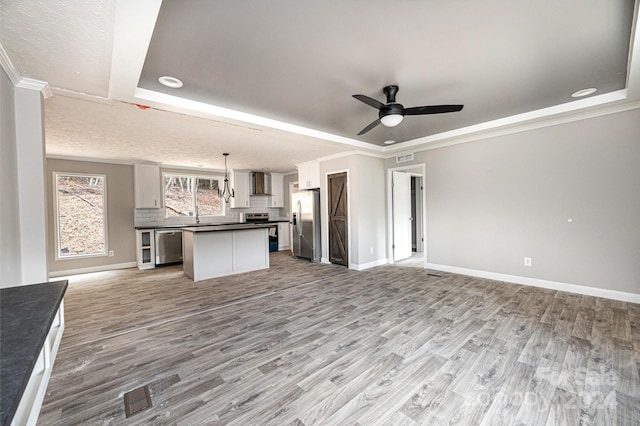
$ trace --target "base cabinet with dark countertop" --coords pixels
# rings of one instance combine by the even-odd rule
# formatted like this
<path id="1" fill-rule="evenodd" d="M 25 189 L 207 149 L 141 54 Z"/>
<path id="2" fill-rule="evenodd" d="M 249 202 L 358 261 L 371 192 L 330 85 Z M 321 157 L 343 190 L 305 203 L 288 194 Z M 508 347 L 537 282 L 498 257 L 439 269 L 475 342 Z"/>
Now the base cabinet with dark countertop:
<path id="1" fill-rule="evenodd" d="M 136 249 L 137 265 L 140 270 L 156 268 L 158 256 L 160 256 L 157 238 L 157 234 L 165 233 L 169 231 L 181 231 L 184 229 L 190 229 L 222 231 L 247 229 L 270 228 L 277 228 L 278 242 L 273 251 L 289 249 L 289 224 L 288 219 L 276 219 L 262 222 L 252 223 L 248 222 L 234 222 L 204 223 L 188 225 L 183 224 L 153 225 L 143 225 L 135 226 L 136 236 Z M 182 256 L 184 259 L 184 252 Z"/>
<path id="2" fill-rule="evenodd" d="M 185 275 L 195 281 L 269 268 L 268 228 L 274 225 L 248 224 L 235 224 L 237 225 L 183 228 L 183 265 Z"/>
<path id="3" fill-rule="evenodd" d="M 64 329 L 64 308 L 63 299 L 69 282 L 65 281 L 54 282 L 4 288 L 0 292 L 0 425 L 35 425 L 39 413 Z"/>

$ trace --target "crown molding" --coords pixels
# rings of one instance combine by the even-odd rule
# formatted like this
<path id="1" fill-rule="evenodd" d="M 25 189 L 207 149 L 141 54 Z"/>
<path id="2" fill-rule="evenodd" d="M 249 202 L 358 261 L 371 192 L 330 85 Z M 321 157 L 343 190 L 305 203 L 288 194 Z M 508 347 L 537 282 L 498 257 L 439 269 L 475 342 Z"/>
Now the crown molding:
<path id="1" fill-rule="evenodd" d="M 385 147 L 385 158 L 393 158 L 399 153 L 408 151 L 419 152 L 492 138 L 548 127 L 556 126 L 569 123 L 627 111 L 640 108 L 640 101 L 634 101 L 605 106 L 601 108 L 576 111 L 576 113 L 559 116 L 549 116 L 542 120 L 509 125 L 505 124 L 501 127 L 496 127 L 492 129 L 473 131 L 474 126 L 430 136 L 421 140 L 414 140 L 415 143 L 403 144 L 391 147 Z M 459 132 L 464 132 L 468 133 L 459 134 Z"/>
<path id="2" fill-rule="evenodd" d="M 133 165 L 135 161 L 129 160 L 124 160 L 110 159 L 91 157 L 83 157 L 67 155 L 50 154 L 46 154 L 46 159 L 62 160 L 71 161 L 87 162 L 98 163 L 115 164 L 124 165 Z"/>
<path id="3" fill-rule="evenodd" d="M 126 165 L 132 166 L 136 164 L 149 164 L 158 165 L 161 169 L 178 170 L 184 170 L 196 172 L 217 173 L 223 173 L 225 170 L 200 167 L 183 166 L 161 163 L 150 161 L 109 159 L 93 157 L 84 157 L 67 155 L 51 154 L 47 154 L 46 159 L 97 163 L 109 164 Z"/>
<path id="4" fill-rule="evenodd" d="M 0 42 L 0 64 L 8 76 L 13 85 L 17 86 L 23 78 L 6 51 L 3 45 Z"/>
<path id="5" fill-rule="evenodd" d="M 15 87 L 18 87 L 41 92 L 45 99 L 51 97 L 53 93 L 47 82 L 28 78 L 24 78 L 15 66 L 2 44 L 0 42 L 0 64 Z"/>
<path id="6" fill-rule="evenodd" d="M 36 91 L 41 93 L 45 99 L 53 95 L 49 87 L 47 82 L 42 81 L 28 78 L 22 78 L 16 86 L 17 88 L 21 88 Z"/>
<path id="7" fill-rule="evenodd" d="M 358 150 L 353 150 L 334 154 L 322 157 L 311 161 L 316 161 L 323 162 L 355 155 L 359 155 L 368 156 L 381 159 L 389 158 L 384 153 L 380 152 L 373 152 Z M 304 163 L 299 164 L 305 164 Z"/>
<path id="8" fill-rule="evenodd" d="M 95 95 L 91 95 L 84 93 L 75 91 L 68 89 L 57 87 L 50 87 L 52 94 L 56 96 L 62 96 L 81 100 L 95 102 L 104 104 L 108 104 L 118 102 L 105 97 Z"/>

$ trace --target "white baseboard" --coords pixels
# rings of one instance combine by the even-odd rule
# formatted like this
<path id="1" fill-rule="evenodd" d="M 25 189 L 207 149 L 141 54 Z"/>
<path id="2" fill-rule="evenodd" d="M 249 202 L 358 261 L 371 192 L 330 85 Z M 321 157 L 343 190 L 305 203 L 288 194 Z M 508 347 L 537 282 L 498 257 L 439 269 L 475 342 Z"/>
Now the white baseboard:
<path id="1" fill-rule="evenodd" d="M 100 272 L 112 270 L 131 268 L 137 266 L 137 262 L 128 262 L 124 263 L 105 265 L 83 268 L 73 269 L 58 271 L 53 271 L 49 273 L 50 278 L 57 277 L 73 275 L 96 272 Z"/>
<path id="2" fill-rule="evenodd" d="M 359 271 L 365 270 L 370 268 L 387 264 L 387 260 L 388 259 L 384 258 L 383 259 L 379 259 L 375 261 L 366 263 L 364 264 L 350 264 L 348 268 L 353 269 Z"/>
<path id="3" fill-rule="evenodd" d="M 436 264 L 428 263 L 426 268 L 440 271 L 489 279 L 555 290 L 592 296 L 640 304 L 640 294 L 631 293 L 594 287 L 571 284 L 539 279 L 498 273 Z"/>

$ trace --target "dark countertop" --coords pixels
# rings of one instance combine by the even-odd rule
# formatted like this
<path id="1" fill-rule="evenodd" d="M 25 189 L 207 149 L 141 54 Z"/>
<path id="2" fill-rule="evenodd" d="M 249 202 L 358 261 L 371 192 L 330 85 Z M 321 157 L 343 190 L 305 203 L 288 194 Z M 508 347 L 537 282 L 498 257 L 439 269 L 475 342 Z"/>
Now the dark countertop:
<path id="1" fill-rule="evenodd" d="M 182 228 L 183 231 L 196 232 L 207 232 L 224 231 L 228 231 L 248 229 L 254 229 L 269 228 L 274 227 L 275 222 L 261 222 L 259 223 L 237 223 L 222 225 L 214 225 L 194 227 L 186 227 Z"/>
<path id="2" fill-rule="evenodd" d="M 135 230 L 156 229 L 179 229 L 201 227 L 227 226 L 234 225 L 249 225 L 256 224 L 249 222 L 225 222 L 223 223 L 207 223 L 195 224 L 173 225 L 153 225 L 135 226 Z M 275 224 L 283 222 L 290 222 L 290 219 L 280 219 L 278 220 L 270 220 L 266 222 L 257 222 L 260 224 Z"/>
<path id="3" fill-rule="evenodd" d="M 0 290 L 0 425 L 8 425 L 12 420 L 38 357 L 69 283 L 65 280 L 56 282 L 4 288 Z"/>

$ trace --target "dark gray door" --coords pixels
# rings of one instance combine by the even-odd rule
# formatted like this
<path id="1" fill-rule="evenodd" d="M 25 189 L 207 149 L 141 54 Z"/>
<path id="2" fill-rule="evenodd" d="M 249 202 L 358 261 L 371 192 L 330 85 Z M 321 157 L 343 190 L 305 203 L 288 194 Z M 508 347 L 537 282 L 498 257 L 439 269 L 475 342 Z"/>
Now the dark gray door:
<path id="1" fill-rule="evenodd" d="M 329 225 L 329 260 L 332 263 L 348 266 L 348 219 L 347 186 L 347 172 L 328 175 L 328 189 L 329 187 L 328 199 L 329 215 L 328 213 Z"/>

